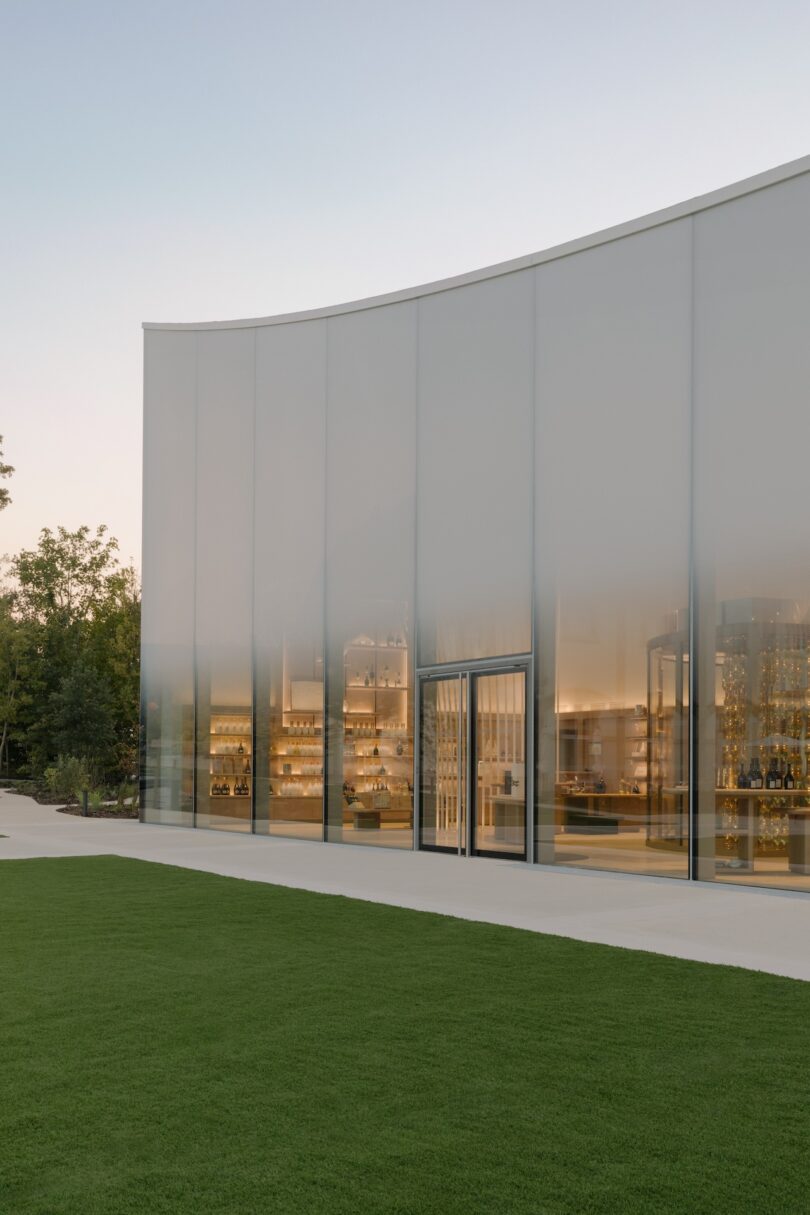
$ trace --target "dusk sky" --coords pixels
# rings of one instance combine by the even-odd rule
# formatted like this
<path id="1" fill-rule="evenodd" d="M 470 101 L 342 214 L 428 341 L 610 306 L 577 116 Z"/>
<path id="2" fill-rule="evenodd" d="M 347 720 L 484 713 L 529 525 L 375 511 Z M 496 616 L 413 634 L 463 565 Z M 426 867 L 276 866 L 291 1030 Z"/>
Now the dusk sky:
<path id="1" fill-rule="evenodd" d="M 810 7 L 805 0 L 569 3 L 462 0 L 283 2 L 246 0 L 0 0 L 1 305 L 0 424 L 6 459 L 18 469 L 10 485 L 14 504 L 0 515 L 0 554 L 34 544 L 42 526 L 108 523 L 126 558 L 140 561 L 142 320 L 183 321 L 270 315 L 390 291 L 532 252 L 711 190 L 810 153 Z"/>

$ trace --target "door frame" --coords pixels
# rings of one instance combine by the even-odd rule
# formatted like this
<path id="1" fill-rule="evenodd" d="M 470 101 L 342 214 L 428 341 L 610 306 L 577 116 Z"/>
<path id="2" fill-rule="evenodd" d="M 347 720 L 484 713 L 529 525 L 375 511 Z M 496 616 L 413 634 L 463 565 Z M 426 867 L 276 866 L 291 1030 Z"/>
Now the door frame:
<path id="1" fill-rule="evenodd" d="M 421 713 L 423 684 L 450 678 L 466 678 L 466 767 L 465 778 L 467 797 L 464 819 L 464 840 L 459 839 L 458 855 L 467 857 L 478 856 L 532 863 L 534 858 L 534 660 L 531 652 L 490 658 L 419 666 L 415 669 L 416 685 L 414 703 L 414 816 L 413 847 L 415 851 L 434 851 L 452 855 L 452 850 L 421 845 L 421 783 L 422 751 Z M 474 817 L 477 813 L 477 776 L 475 766 L 475 746 L 476 732 L 474 718 L 476 712 L 475 677 L 479 675 L 511 674 L 522 670 L 525 679 L 524 740 L 525 772 L 524 854 L 487 851 L 478 853 L 474 851 Z"/>

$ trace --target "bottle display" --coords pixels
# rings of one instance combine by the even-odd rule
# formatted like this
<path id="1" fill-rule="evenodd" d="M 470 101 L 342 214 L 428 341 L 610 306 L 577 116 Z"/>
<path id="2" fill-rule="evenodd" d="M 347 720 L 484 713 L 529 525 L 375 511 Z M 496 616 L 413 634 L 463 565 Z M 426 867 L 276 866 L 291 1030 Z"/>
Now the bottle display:
<path id="1" fill-rule="evenodd" d="M 250 779 L 251 773 L 252 720 L 249 713 L 234 711 L 212 712 L 210 726 L 209 769 L 210 777 L 209 794 L 212 799 L 250 798 L 252 792 Z M 239 815 L 244 816 L 244 810 L 239 810 Z"/>
<path id="2" fill-rule="evenodd" d="M 414 756 L 411 727 L 412 713 L 409 660 L 405 629 L 383 618 L 374 629 L 353 636 L 344 646 L 343 761 L 344 804 L 343 809 L 343 831 L 387 831 L 392 844 L 410 842 L 413 819 L 413 798 L 412 783 Z M 403 610 L 398 606 L 387 605 L 379 611 L 383 617 Z"/>
<path id="3" fill-rule="evenodd" d="M 810 728 L 810 631 L 805 614 L 792 600 L 762 599 L 719 603 L 716 633 L 717 657 L 716 743 L 718 763 L 739 767 L 743 762 L 750 782 L 751 797 L 728 796 L 718 783 L 715 804 L 715 857 L 717 877 L 747 881 L 763 876 L 771 884 L 792 884 L 796 873 L 810 872 L 804 844 L 805 824 L 810 821 L 810 796 L 807 792 Z"/>
<path id="4" fill-rule="evenodd" d="M 272 722 L 269 761 L 269 793 L 273 800 L 272 820 L 286 823 L 318 825 L 321 821 L 324 785 L 323 778 L 323 709 L 294 710 L 289 699 Z M 308 681 L 312 703 L 322 700 L 322 681 Z M 353 684 L 362 686 L 359 670 L 353 670 L 351 680 Z"/>

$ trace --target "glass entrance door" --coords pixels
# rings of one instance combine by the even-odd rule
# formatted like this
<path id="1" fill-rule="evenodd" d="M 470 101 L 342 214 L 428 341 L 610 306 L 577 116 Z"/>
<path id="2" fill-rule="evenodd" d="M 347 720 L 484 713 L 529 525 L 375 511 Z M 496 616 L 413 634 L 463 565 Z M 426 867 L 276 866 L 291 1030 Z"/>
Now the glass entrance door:
<path id="1" fill-rule="evenodd" d="M 526 753 L 526 695 L 527 675 L 525 667 L 505 669 L 469 669 L 437 675 L 423 675 L 420 680 L 420 774 L 419 779 L 420 813 L 419 844 L 420 848 L 476 855 L 526 859 L 527 820 Z"/>
<path id="2" fill-rule="evenodd" d="M 467 815 L 467 715 L 468 679 L 463 673 L 444 677 L 423 679 L 420 686 L 420 848 L 461 853 L 466 847 Z"/>
<path id="3" fill-rule="evenodd" d="M 475 779 L 472 852 L 479 855 L 493 855 L 526 858 L 526 671 L 521 669 L 502 673 L 477 673 L 472 677 L 473 757 Z"/>

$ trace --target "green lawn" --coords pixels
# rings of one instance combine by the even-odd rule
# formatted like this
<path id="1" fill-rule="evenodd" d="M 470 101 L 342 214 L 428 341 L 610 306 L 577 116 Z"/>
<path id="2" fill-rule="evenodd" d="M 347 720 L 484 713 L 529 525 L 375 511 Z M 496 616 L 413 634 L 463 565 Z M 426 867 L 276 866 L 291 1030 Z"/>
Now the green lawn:
<path id="1" fill-rule="evenodd" d="M 791 1215 L 810 1208 L 809 984 L 137 862 L 108 857 L 0 862 L 0 1211 L 12 1215 L 209 1213 L 320 1212 L 468 1215 L 473 1212 L 768 1213 Z"/>

